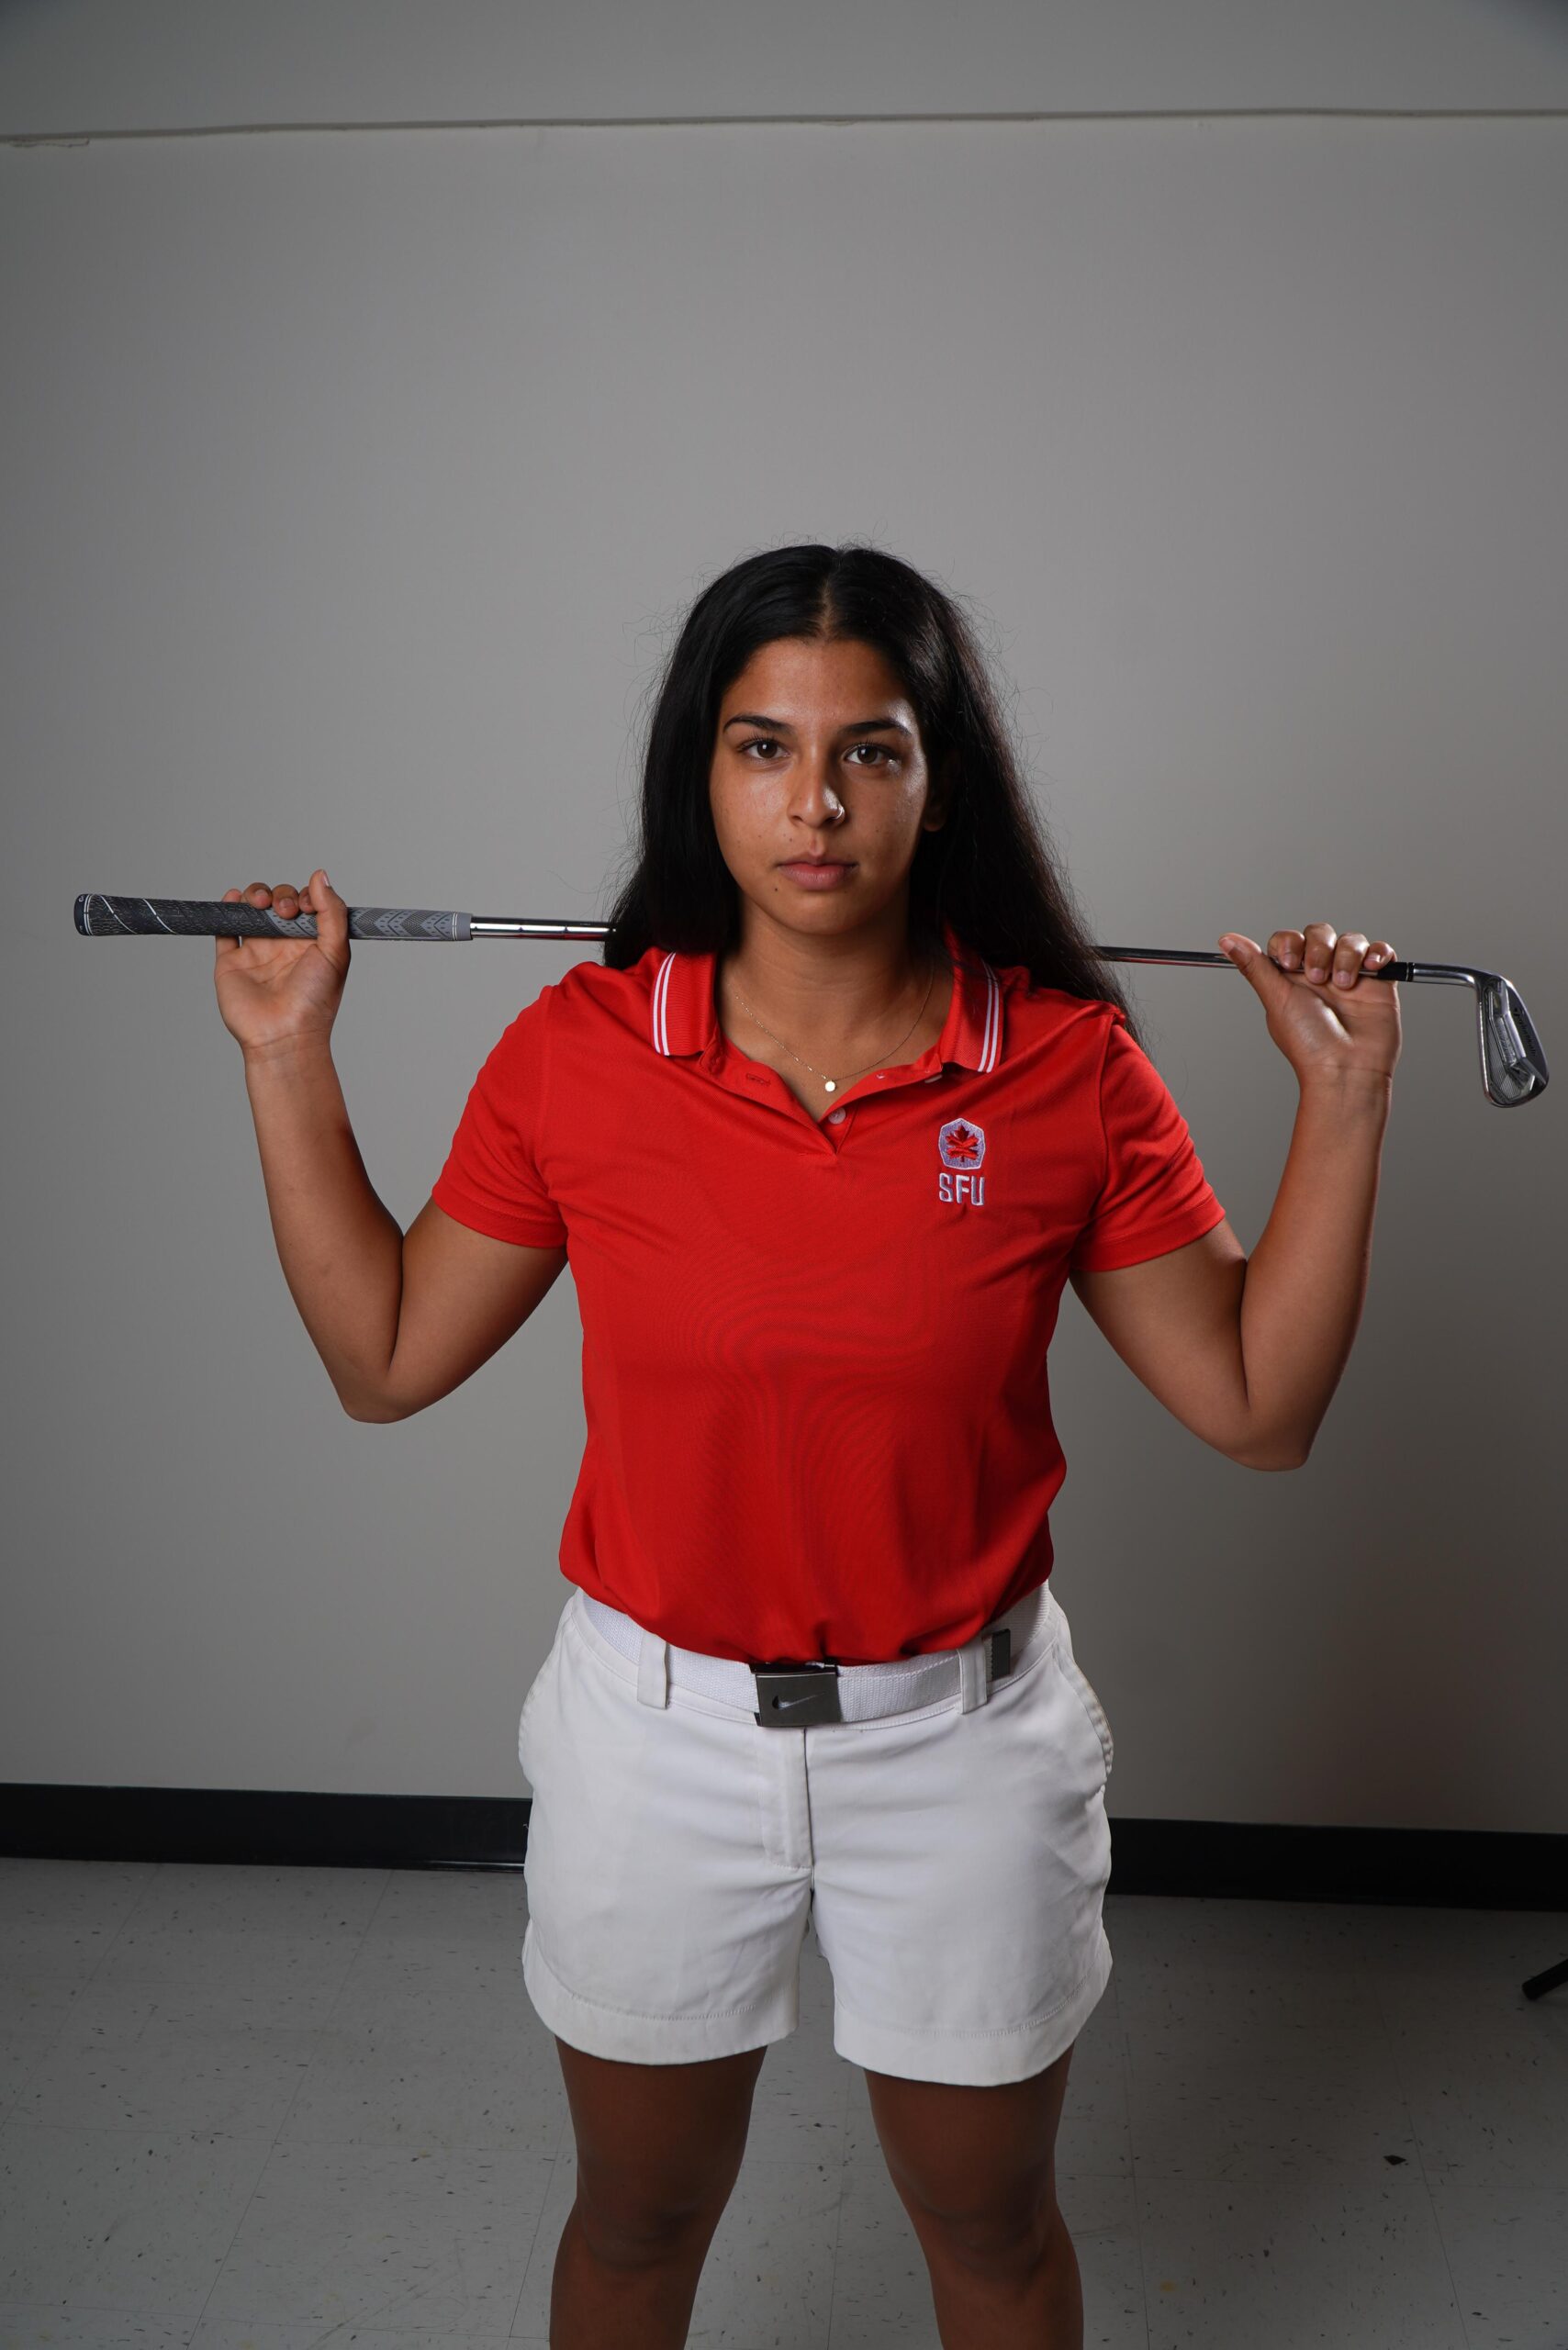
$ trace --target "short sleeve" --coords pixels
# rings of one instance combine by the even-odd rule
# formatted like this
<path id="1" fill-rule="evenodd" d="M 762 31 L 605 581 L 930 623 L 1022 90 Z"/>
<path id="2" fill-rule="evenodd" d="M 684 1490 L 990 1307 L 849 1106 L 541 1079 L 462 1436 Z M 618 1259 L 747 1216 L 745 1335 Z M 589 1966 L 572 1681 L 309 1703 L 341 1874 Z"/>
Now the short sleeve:
<path id="1" fill-rule="evenodd" d="M 1099 1074 L 1099 1104 L 1105 1147 L 1105 1169 L 1102 1188 L 1070 1256 L 1070 1270 L 1113 1270 L 1133 1265 L 1184 1246 L 1218 1225 L 1225 1216 L 1223 1206 L 1208 1183 L 1181 1110 L 1153 1064 L 1129 1033 L 1120 1006 L 1113 1007 Z"/>
<path id="2" fill-rule="evenodd" d="M 538 999 L 520 1012 L 492 1048 L 474 1081 L 444 1164 L 431 1192 L 438 1206 L 456 1220 L 489 1237 L 538 1248 L 565 1247 L 567 1230 L 540 1170 L 548 1074 L 549 1005 L 554 988 L 546 985 Z"/>

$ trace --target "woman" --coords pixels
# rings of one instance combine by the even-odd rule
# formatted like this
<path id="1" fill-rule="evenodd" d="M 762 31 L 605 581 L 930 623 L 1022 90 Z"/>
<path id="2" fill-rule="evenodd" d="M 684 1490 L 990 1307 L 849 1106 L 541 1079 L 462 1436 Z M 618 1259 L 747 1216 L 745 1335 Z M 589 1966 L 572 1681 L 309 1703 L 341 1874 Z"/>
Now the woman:
<path id="1" fill-rule="evenodd" d="M 797 545 L 740 562 L 696 600 L 667 667 L 649 733 L 639 850 L 599 963 L 579 962 L 517 1014 L 479 1070 L 431 1200 L 405 1237 L 368 1183 L 327 1046 L 350 960 L 344 902 L 327 879 L 224 894 L 318 917 L 315 942 L 217 942 L 222 1016 L 241 1043 L 276 1239 L 290 1289 L 346 1410 L 359 1420 L 399 1420 L 450 1393 L 521 1326 L 571 1258 L 582 1318 L 587 1446 L 560 1548 L 572 1594 L 520 1720 L 520 1753 L 532 1785 L 524 1982 L 558 2046 L 577 2143 L 577 2188 L 552 2280 L 554 2350 L 684 2342 L 702 2261 L 737 2174 L 765 2048 L 797 2024 L 799 1950 L 811 1921 L 834 1979 L 834 2047 L 865 2068 L 879 2142 L 926 2258 L 945 2344 L 1081 2345 L 1080 2273 L 1055 2196 L 1054 2146 L 1074 2038 L 1106 1987 L 1111 1732 L 1051 1592 L 1048 1509 L 1066 1471 L 1050 1423 L 1046 1354 L 1066 1280 L 1115 1349 L 1186 1427 L 1240 1464 L 1279 1470 L 1305 1460 L 1354 1337 L 1399 1030 L 1394 986 L 1354 986 L 1394 950 L 1321 923 L 1232 946 L 1303 1088 L 1280 1199 L 1249 1260 L 1042 842 L 977 645 L 955 603 L 913 568 L 870 547 Z"/>

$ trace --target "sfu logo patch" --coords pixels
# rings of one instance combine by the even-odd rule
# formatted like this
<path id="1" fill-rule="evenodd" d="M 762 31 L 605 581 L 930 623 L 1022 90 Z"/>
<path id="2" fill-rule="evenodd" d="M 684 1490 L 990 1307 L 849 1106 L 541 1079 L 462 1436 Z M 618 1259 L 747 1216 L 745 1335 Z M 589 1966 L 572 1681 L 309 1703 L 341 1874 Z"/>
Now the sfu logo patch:
<path id="1" fill-rule="evenodd" d="M 937 1142 L 942 1167 L 938 1179 L 938 1198 L 946 1202 L 984 1205 L 985 1178 L 980 1171 L 986 1150 L 985 1131 L 969 1120 L 959 1118 L 948 1122 L 939 1128 Z"/>

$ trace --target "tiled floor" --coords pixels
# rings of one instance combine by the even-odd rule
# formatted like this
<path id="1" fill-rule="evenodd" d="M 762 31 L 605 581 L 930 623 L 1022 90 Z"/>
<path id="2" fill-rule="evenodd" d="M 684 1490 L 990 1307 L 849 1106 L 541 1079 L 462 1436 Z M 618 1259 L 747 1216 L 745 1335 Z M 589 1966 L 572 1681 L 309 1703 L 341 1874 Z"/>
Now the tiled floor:
<path id="1" fill-rule="evenodd" d="M 0 2344 L 4 2350 L 442 2350 L 546 2343 L 553 2255 L 574 2191 L 574 2145 L 555 2050 L 521 1986 L 522 1878 L 504 1874 L 0 1861 Z M 1568 2350 L 1568 1991 L 1527 2002 L 1518 1986 L 1568 1951 L 1568 1915 L 1112 1897 L 1105 1911 L 1116 1970 L 1076 2050 L 1058 2147 L 1059 2196 L 1084 2277 L 1086 2350 Z M 799 2032 L 770 2049 L 758 2084 L 745 2166 L 704 2267 L 689 2340 L 720 2350 L 937 2350 L 920 2247 L 885 2173 L 861 2074 L 833 2052 L 831 1977 L 808 1935 Z"/>

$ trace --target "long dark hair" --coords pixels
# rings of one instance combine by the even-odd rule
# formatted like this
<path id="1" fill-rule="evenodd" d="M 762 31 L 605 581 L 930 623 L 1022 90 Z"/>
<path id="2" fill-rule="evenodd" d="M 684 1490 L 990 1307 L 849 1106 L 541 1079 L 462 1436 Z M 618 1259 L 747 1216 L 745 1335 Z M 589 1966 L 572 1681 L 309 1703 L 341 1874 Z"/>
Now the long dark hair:
<path id="1" fill-rule="evenodd" d="M 722 695 L 758 648 L 779 638 L 850 639 L 875 646 L 899 678 L 915 711 L 931 777 L 952 776 L 948 816 L 939 830 L 923 832 L 910 871 L 909 916 L 912 948 L 940 953 L 942 922 L 992 967 L 1026 966 L 1035 983 L 1118 1004 L 1142 1046 L 1133 1009 L 1090 937 L 1032 798 L 973 629 L 955 600 L 917 570 L 878 547 L 801 543 L 748 555 L 714 579 L 693 603 L 660 677 L 643 763 L 640 828 L 630 871 L 609 917 L 602 962 L 625 969 L 655 944 L 676 951 L 728 953 L 741 943 L 740 892 L 721 854 L 710 803 L 710 773 Z"/>

